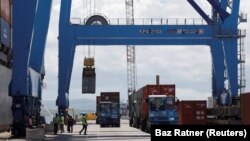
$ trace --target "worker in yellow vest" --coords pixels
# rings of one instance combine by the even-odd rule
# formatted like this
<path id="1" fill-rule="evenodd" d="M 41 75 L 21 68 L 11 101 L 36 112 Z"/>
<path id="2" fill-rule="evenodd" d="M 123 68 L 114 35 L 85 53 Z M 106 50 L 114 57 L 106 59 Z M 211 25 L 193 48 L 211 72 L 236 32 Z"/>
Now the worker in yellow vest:
<path id="1" fill-rule="evenodd" d="M 64 118 L 63 113 L 60 117 L 59 121 L 60 125 L 61 133 L 65 132 L 64 131 Z"/>
<path id="2" fill-rule="evenodd" d="M 84 133 L 84 135 L 86 135 L 88 123 L 87 122 L 87 114 L 83 114 L 83 116 L 81 118 L 82 126 L 83 126 L 80 132 L 79 133 L 80 135 L 82 131 L 85 130 Z"/>

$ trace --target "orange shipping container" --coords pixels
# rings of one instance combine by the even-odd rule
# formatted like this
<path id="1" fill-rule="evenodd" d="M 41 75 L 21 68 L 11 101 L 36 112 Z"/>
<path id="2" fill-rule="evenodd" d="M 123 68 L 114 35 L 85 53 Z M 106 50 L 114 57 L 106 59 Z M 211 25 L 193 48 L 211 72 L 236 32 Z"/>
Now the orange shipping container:
<path id="1" fill-rule="evenodd" d="M 11 22 L 11 11 L 10 0 L 0 0 L 0 11 L 1 9 L 0 15 L 9 25 Z"/>
<path id="2" fill-rule="evenodd" d="M 245 93 L 240 95 L 240 100 L 241 110 L 242 124 L 246 125 L 250 125 L 250 114 L 249 109 L 250 103 L 249 105 L 250 97 L 250 91 L 249 93 Z"/>
<path id="3" fill-rule="evenodd" d="M 207 121 L 206 117 L 207 115 L 206 109 L 207 110 L 206 104 L 207 106 L 206 101 L 180 101 L 178 104 L 178 108 L 179 124 L 182 125 L 205 125 Z"/>

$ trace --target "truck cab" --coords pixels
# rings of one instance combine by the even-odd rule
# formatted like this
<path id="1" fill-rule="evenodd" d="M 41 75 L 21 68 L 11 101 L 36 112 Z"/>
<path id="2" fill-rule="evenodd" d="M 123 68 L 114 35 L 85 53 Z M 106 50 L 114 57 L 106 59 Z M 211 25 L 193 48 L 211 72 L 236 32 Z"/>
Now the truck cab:
<path id="1" fill-rule="evenodd" d="M 177 109 L 175 105 L 175 98 L 174 96 L 158 95 L 149 95 L 148 100 L 148 110 L 149 112 L 148 117 L 149 125 L 162 125 L 173 124 L 177 124 L 178 122 L 178 118 Z"/>
<path id="2" fill-rule="evenodd" d="M 99 112 L 98 117 L 99 115 L 99 123 L 101 127 L 110 126 L 120 127 L 120 114 L 119 103 L 105 102 L 100 102 Z"/>
<path id="3" fill-rule="evenodd" d="M 101 127 L 103 127 L 109 124 L 109 123 L 111 119 L 111 113 L 112 113 L 111 109 L 112 103 L 110 102 L 100 102 L 99 105 L 99 115 L 98 113 L 99 118 L 97 119 L 99 119 L 99 123 Z"/>

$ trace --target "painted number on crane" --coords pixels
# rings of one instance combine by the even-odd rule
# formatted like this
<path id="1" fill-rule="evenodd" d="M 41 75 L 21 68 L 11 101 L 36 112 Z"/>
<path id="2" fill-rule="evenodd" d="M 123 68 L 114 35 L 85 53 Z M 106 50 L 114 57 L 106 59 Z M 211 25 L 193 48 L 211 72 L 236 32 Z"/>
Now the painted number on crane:
<path id="1" fill-rule="evenodd" d="M 181 34 L 204 34 L 204 29 L 168 29 L 167 31 L 168 33 Z"/>
<path id="2" fill-rule="evenodd" d="M 139 32 L 139 33 L 144 34 L 162 34 L 162 30 L 160 29 L 141 29 Z"/>

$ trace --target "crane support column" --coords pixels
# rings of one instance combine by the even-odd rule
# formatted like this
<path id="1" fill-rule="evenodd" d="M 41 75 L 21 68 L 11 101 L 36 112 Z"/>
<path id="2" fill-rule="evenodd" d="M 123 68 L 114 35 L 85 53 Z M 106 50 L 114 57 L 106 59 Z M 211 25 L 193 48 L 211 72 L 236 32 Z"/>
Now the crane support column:
<path id="1" fill-rule="evenodd" d="M 212 61 L 212 92 L 213 96 L 217 101 L 218 104 L 221 103 L 221 94 L 223 94 L 225 90 L 224 81 L 225 83 L 225 75 L 224 77 L 226 67 L 225 67 L 223 51 L 222 43 L 220 40 L 216 40 L 211 42 L 210 46 Z"/>
<path id="2" fill-rule="evenodd" d="M 64 114 L 65 110 L 65 109 L 69 107 L 69 99 L 68 99 L 70 83 L 72 69 L 73 67 L 73 63 L 75 51 L 75 45 L 73 41 L 73 37 L 74 29 L 71 28 L 70 23 L 71 0 L 61 0 L 60 18 L 59 21 L 59 38 L 58 36 L 59 44 L 59 81 L 58 79 L 59 86 L 58 95 L 56 103 L 57 107 L 58 105 L 58 110 L 60 114 Z"/>
<path id="3" fill-rule="evenodd" d="M 26 116 L 31 116 L 37 118 L 40 118 L 36 116 L 39 115 L 39 110 L 41 105 L 40 101 L 41 97 L 41 79 L 40 81 L 41 73 L 41 68 L 43 64 L 43 58 L 44 50 L 48 27 L 50 14 L 51 2 L 50 0 L 13 0 L 13 68 L 12 79 L 10 87 L 10 95 L 13 99 L 12 108 L 13 117 L 12 130 L 12 135 L 17 136 L 24 136 L 26 127 Z M 35 63 L 33 62 L 38 61 Z"/>

